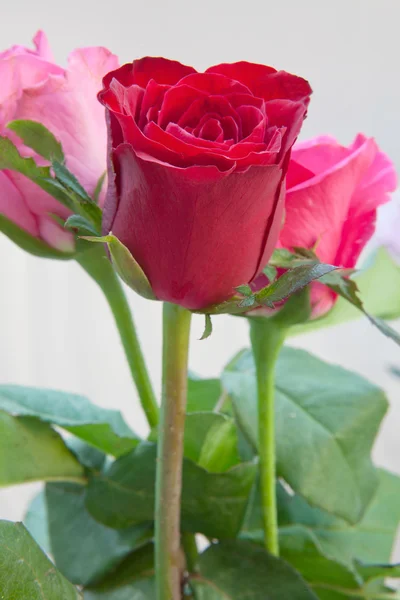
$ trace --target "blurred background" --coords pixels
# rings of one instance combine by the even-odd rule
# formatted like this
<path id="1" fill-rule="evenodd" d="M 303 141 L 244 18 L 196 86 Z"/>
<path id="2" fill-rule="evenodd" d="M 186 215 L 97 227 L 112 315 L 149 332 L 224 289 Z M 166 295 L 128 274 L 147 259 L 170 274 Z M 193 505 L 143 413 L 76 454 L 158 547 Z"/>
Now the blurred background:
<path id="1" fill-rule="evenodd" d="M 333 135 L 347 145 L 359 131 L 373 137 L 400 169 L 400 38 L 398 31 L 400 4 L 398 0 L 336 0 L 332 2 L 317 0 L 245 0 L 203 0 L 199 2 L 183 0 L 121 0 L 117 3 L 95 0 L 70 0 L 62 4 L 44 0 L 7 3 L 0 25 L 0 51 L 14 44 L 28 45 L 38 28 L 47 32 L 57 62 L 65 65 L 68 52 L 79 46 L 104 45 L 118 55 L 122 63 L 144 55 L 162 55 L 189 64 L 201 70 L 212 64 L 242 60 L 264 63 L 299 74 L 310 81 L 314 91 L 308 118 L 303 128 L 302 139 L 325 133 Z M 101 293 L 77 264 L 38 259 L 25 254 L 0 233 L 0 382 L 60 389 L 85 394 L 98 405 L 121 410 L 137 433 L 146 433 L 146 424 L 137 399 L 112 317 Z M 374 451 L 376 463 L 400 474 L 400 380 L 390 373 L 390 365 L 400 366 L 400 349 L 363 319 L 294 338 L 290 344 L 309 350 L 323 359 L 357 371 L 386 390 L 391 404 Z M 248 329 L 245 320 L 221 316 L 214 319 L 214 333 L 210 339 L 200 342 L 204 318 L 194 317 L 190 362 L 191 369 L 201 375 L 215 376 L 238 350 L 248 345 Z M 127 290 L 156 390 L 160 390 L 161 304 L 146 301 Z M 40 486 L 33 484 L 0 490 L 0 518 L 21 519 L 28 501 Z"/>

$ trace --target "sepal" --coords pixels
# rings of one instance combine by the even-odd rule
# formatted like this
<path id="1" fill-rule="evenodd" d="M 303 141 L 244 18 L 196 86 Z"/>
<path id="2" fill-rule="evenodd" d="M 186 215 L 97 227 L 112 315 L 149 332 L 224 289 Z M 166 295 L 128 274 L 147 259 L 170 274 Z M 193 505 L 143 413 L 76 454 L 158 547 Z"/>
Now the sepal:
<path id="1" fill-rule="evenodd" d="M 130 252 L 111 232 L 110 234 L 102 237 L 86 236 L 82 236 L 82 239 L 91 242 L 107 244 L 111 259 L 115 269 L 126 284 L 137 293 L 143 297 L 150 300 L 157 300 L 150 283 L 143 270 L 134 258 Z"/>

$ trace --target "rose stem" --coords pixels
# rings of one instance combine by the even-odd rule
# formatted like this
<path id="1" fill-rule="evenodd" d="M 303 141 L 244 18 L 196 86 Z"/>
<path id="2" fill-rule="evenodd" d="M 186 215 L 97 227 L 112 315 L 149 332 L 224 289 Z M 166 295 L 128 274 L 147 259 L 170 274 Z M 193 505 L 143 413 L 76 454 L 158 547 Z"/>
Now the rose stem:
<path id="1" fill-rule="evenodd" d="M 159 411 L 155 396 L 140 345 L 131 311 L 121 283 L 102 247 L 96 244 L 78 254 L 76 260 L 82 267 L 94 280 L 99 286 L 105 295 L 114 317 L 129 366 L 131 374 L 137 390 L 141 404 L 151 428 L 157 425 Z"/>
<path id="2" fill-rule="evenodd" d="M 264 526 L 265 548 L 273 555 L 279 556 L 278 528 L 276 494 L 276 460 L 274 395 L 275 395 L 275 367 L 279 352 L 285 337 L 285 330 L 268 322 L 268 318 L 250 319 L 250 334 L 256 369 L 257 382 L 258 402 L 259 452 L 260 466 L 261 498 Z"/>
<path id="3" fill-rule="evenodd" d="M 163 311 L 163 378 L 162 401 L 158 440 L 158 448 L 156 482 L 155 526 L 155 555 L 157 600 L 180 600 L 181 596 L 180 507 L 181 498 L 184 427 L 187 396 L 187 369 L 191 312 L 176 305 L 165 303 Z"/>

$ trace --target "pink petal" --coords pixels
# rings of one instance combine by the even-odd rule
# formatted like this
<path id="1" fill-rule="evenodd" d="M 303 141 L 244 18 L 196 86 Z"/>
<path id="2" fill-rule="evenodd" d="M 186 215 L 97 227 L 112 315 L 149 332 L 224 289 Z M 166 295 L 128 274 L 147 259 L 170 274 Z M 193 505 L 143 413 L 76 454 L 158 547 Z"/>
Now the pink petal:
<path id="1" fill-rule="evenodd" d="M 23 195 L 9 176 L 8 171 L 0 171 L 0 213 L 20 227 L 35 237 L 39 237 L 39 231 L 37 221 L 35 217 L 29 209 L 25 202 Z"/>
<path id="2" fill-rule="evenodd" d="M 59 225 L 55 221 L 51 216 L 42 216 L 38 218 L 39 231 L 41 239 L 52 247 L 64 252 L 73 252 L 75 248 L 74 236 Z"/>

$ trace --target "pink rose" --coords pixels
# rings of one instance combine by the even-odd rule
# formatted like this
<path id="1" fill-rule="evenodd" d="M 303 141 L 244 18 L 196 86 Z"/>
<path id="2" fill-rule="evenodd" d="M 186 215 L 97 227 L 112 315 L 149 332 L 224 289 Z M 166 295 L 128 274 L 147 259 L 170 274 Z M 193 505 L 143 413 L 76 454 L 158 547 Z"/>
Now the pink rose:
<path id="1" fill-rule="evenodd" d="M 55 64 L 44 32 L 38 32 L 34 39 L 35 51 L 21 46 L 14 46 L 0 54 L 0 134 L 11 138 L 23 156 L 33 156 L 41 166 L 47 163 L 22 144 L 21 140 L 6 127 L 9 122 L 16 119 L 38 120 L 53 133 L 63 146 L 67 167 L 71 170 L 88 192 L 92 194 L 99 179 L 106 169 L 106 158 L 107 136 L 103 107 L 97 102 L 97 94 L 101 87 L 102 76 L 118 66 L 117 58 L 106 49 L 99 47 L 77 49 L 69 55 L 67 70 Z M 74 241 L 71 235 L 58 225 L 51 215 L 65 219 L 69 214 L 68 209 L 20 173 L 0 170 L 0 213 L 33 236 L 60 250 L 67 251 L 73 250 Z M 104 201 L 104 193 L 99 200 Z"/>
<path id="2" fill-rule="evenodd" d="M 290 250 L 295 246 L 311 248 L 316 244 L 316 253 L 321 261 L 345 268 L 355 268 L 358 257 L 375 230 L 377 207 L 389 200 L 389 193 L 396 189 L 396 174 L 392 162 L 378 147 L 374 140 L 359 134 L 349 147 L 340 146 L 334 138 L 324 136 L 296 145 L 293 150 L 287 177 L 286 212 L 285 223 L 280 235 L 280 245 Z M 329 310 L 335 302 L 336 294 L 320 283 L 316 282 L 312 286 L 311 299 L 313 307 L 313 316 L 319 316 Z"/>

